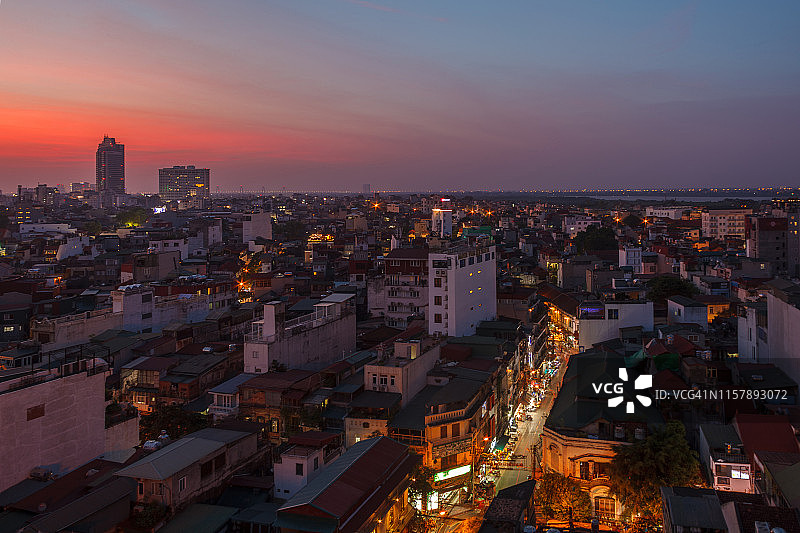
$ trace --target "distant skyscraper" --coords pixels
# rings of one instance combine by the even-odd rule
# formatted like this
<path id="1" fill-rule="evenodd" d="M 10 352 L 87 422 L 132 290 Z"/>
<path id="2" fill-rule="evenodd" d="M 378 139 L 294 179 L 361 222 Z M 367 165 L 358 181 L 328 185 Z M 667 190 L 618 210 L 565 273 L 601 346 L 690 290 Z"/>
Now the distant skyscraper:
<path id="1" fill-rule="evenodd" d="M 167 201 L 190 200 L 205 198 L 210 198 L 210 169 L 199 169 L 192 165 L 186 166 L 174 166 L 170 168 L 165 168 L 159 169 L 159 194 L 161 198 Z"/>
<path id="2" fill-rule="evenodd" d="M 362 185 L 362 191 L 363 195 L 368 196 L 371 192 L 371 185 L 368 183 L 366 183 Z"/>
<path id="3" fill-rule="evenodd" d="M 73 182 L 71 185 L 71 192 L 81 192 L 93 190 L 93 185 L 89 182 Z"/>
<path id="4" fill-rule="evenodd" d="M 104 136 L 103 140 L 98 146 L 96 154 L 96 190 L 101 193 L 107 191 L 121 194 L 125 193 L 124 145 L 116 143 L 115 138 Z"/>
<path id="5" fill-rule="evenodd" d="M 441 208 L 436 208 L 432 209 L 432 218 L 431 216 L 432 225 L 431 232 L 441 237 L 448 237 L 452 236 L 453 223 L 452 211 L 450 208 L 450 199 L 443 198 L 441 201 Z"/>

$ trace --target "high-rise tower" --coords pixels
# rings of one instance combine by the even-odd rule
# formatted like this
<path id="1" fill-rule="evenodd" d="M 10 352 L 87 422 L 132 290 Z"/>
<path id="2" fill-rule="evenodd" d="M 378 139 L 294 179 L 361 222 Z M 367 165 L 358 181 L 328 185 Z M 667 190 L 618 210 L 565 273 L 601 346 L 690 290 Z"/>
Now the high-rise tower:
<path id="1" fill-rule="evenodd" d="M 96 188 L 98 192 L 102 192 L 107 191 L 121 194 L 125 194 L 125 179 L 124 148 L 124 144 L 117 144 L 114 137 L 104 136 L 103 140 L 98 146 L 96 154 Z"/>

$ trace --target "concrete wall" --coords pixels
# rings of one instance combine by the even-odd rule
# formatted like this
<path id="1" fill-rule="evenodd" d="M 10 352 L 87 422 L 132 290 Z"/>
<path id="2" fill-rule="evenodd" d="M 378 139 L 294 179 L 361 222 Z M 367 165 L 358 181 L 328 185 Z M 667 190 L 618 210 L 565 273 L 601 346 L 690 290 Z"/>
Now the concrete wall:
<path id="1" fill-rule="evenodd" d="M 606 319 L 579 319 L 577 328 L 578 332 L 578 345 L 584 349 L 588 349 L 595 344 L 601 342 L 618 338 L 620 333 L 620 328 L 636 326 L 641 326 L 644 331 L 652 331 L 654 326 L 653 319 L 653 305 L 651 301 L 640 303 L 605 303 Z M 618 309 L 618 319 L 608 319 L 609 309 Z"/>
<path id="2" fill-rule="evenodd" d="M 771 294 L 767 294 L 768 314 L 768 326 L 767 337 L 769 345 L 769 359 L 760 361 L 773 363 L 784 371 L 795 382 L 800 383 L 800 309 L 789 304 Z"/>
<path id="3" fill-rule="evenodd" d="M 105 429 L 104 450 L 106 454 L 127 450 L 140 444 L 139 427 L 139 418 L 135 417 L 119 423 Z"/>
<path id="4" fill-rule="evenodd" d="M 122 327 L 122 316 L 113 313 L 109 310 L 100 310 L 71 315 L 50 320 L 34 321 L 31 330 L 31 339 L 41 339 L 36 332 L 49 334 L 49 342 L 42 343 L 42 351 L 46 352 L 72 346 L 76 346 L 87 342 L 90 336 L 96 335 L 110 329 L 117 329 Z"/>
<path id="5" fill-rule="evenodd" d="M 437 345 L 416 358 L 406 362 L 404 366 L 371 364 L 365 365 L 364 370 L 364 390 L 382 390 L 380 383 L 380 376 L 387 376 L 386 392 L 393 392 L 402 394 L 401 407 L 405 407 L 427 384 L 427 374 L 435 365 L 440 356 L 441 346 Z M 373 383 L 373 374 L 377 379 L 377 383 Z M 394 376 L 394 385 L 390 378 Z"/>
<path id="6" fill-rule="evenodd" d="M 0 394 L 0 454 L 3 458 L 0 474 L 0 492 L 27 478 L 31 470 L 37 466 L 50 465 L 53 470 L 63 472 L 73 469 L 102 454 L 105 446 L 105 372 L 89 376 L 86 372 L 72 375 Z"/>
<path id="7" fill-rule="evenodd" d="M 366 419 L 345 417 L 345 447 L 348 448 L 352 446 L 357 442 L 371 438 L 373 433 L 377 430 L 381 435 L 388 436 L 388 421 L 381 419 Z M 363 427 L 366 423 L 369 427 Z"/>
<path id="8" fill-rule="evenodd" d="M 281 461 L 274 464 L 274 473 L 275 497 L 282 499 L 289 499 L 318 475 L 324 467 L 322 449 L 313 452 L 306 456 L 296 456 L 291 454 L 291 451 L 281 454 Z M 303 475 L 297 475 L 297 463 L 303 464 Z M 314 469 L 314 459 L 317 458 L 317 470 Z"/>
<path id="9" fill-rule="evenodd" d="M 686 307 L 668 299 L 668 324 L 683 323 L 690 323 L 700 325 L 704 331 L 708 331 L 708 306 Z"/>
<path id="10" fill-rule="evenodd" d="M 304 331 L 299 331 L 291 335 L 279 331 L 273 342 L 245 342 L 244 371 L 248 373 L 263 373 L 268 371 L 274 362 L 284 365 L 290 369 L 320 370 L 350 354 L 356 347 L 356 318 L 354 313 L 348 313 L 337 319 Z M 265 306 L 265 335 L 267 335 L 267 325 L 269 321 L 267 314 L 269 306 Z M 278 324 L 279 330 L 283 326 Z"/>

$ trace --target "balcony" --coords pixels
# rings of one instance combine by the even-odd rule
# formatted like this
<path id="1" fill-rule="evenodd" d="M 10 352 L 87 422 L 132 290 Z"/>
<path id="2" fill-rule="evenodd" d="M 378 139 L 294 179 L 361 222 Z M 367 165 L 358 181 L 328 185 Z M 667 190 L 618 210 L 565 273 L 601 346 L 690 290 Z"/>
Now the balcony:
<path id="1" fill-rule="evenodd" d="M 426 425 L 434 424 L 441 421 L 460 418 L 466 416 L 466 409 L 460 409 L 462 410 L 447 411 L 449 412 L 434 414 L 430 414 L 425 416 L 425 421 Z"/>

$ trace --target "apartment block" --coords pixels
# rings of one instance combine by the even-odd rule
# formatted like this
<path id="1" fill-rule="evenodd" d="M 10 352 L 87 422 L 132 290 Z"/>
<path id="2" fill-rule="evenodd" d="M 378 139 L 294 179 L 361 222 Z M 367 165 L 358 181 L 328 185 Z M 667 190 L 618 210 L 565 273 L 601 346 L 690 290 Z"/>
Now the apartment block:
<path id="1" fill-rule="evenodd" d="M 741 239 L 746 239 L 745 224 L 745 220 L 746 216 L 752 214 L 750 209 L 709 209 L 703 211 L 701 217 L 702 236 L 714 239 L 723 239 L 727 237 L 733 237 Z"/>
<path id="2" fill-rule="evenodd" d="M 497 310 L 496 287 L 496 252 L 494 246 L 475 246 L 462 244 L 441 252 L 429 253 L 428 266 L 432 281 L 429 290 L 428 325 L 430 333 L 451 336 L 465 336 L 474 334 L 477 326 L 482 320 L 490 320 L 496 318 Z"/>
<path id="3" fill-rule="evenodd" d="M 253 332 L 245 337 L 245 372 L 259 374 L 279 366 L 292 369 L 320 370 L 332 363 L 342 359 L 356 348 L 356 319 L 352 301 L 355 295 L 337 293 L 323 299 L 313 306 L 315 311 L 290 320 L 285 319 L 285 303 L 278 300 L 264 305 L 264 319 L 253 322 Z"/>
<path id="4" fill-rule="evenodd" d="M 405 329 L 409 322 L 409 317 L 418 316 L 425 316 L 428 307 L 429 279 L 428 250 L 420 248 L 397 248 L 387 253 L 385 259 L 384 296 L 386 302 L 385 321 L 387 326 Z"/>

